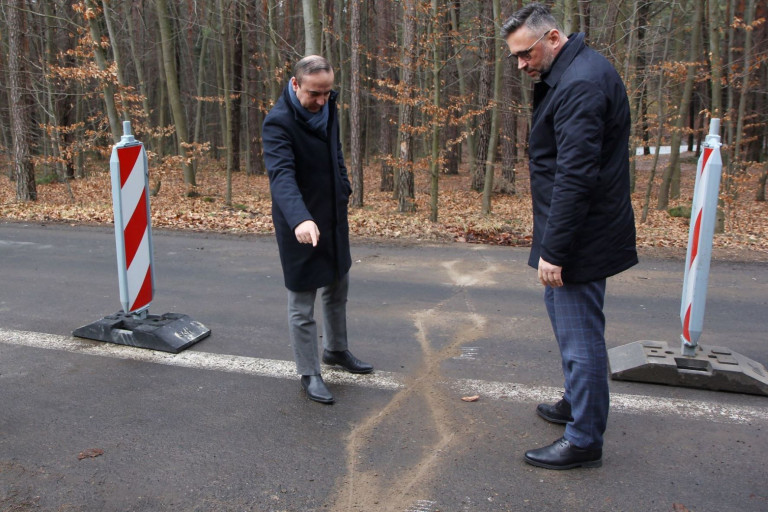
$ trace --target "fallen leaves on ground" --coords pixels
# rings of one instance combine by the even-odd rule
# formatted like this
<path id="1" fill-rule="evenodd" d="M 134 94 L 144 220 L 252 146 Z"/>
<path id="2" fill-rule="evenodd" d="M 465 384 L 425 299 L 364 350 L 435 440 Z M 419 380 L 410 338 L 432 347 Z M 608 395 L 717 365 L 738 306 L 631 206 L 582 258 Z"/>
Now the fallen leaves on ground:
<path id="1" fill-rule="evenodd" d="M 87 449 L 79 453 L 78 460 L 82 460 L 88 458 L 94 458 L 103 455 L 104 451 L 102 449 L 94 448 L 90 448 L 92 449 Z"/>
<path id="2" fill-rule="evenodd" d="M 371 239 L 433 241 L 520 246 L 530 246 L 532 233 L 531 204 L 527 169 L 517 173 L 517 195 L 494 193 L 492 200 L 492 213 L 485 215 L 481 212 L 482 194 L 469 189 L 469 172 L 465 169 L 458 175 L 441 175 L 437 222 L 430 222 L 429 176 L 418 173 L 415 180 L 415 213 L 399 213 L 391 192 L 379 191 L 379 168 L 373 165 L 366 168 L 364 206 L 350 209 L 349 218 L 351 235 Z M 201 166 L 197 174 L 196 197 L 188 197 L 181 171 L 153 171 L 150 162 L 150 183 L 162 182 L 159 193 L 151 198 L 152 227 L 159 228 L 241 234 L 273 234 L 268 178 L 263 175 L 249 176 L 242 172 L 232 173 L 232 201 L 226 202 L 226 173 L 214 162 Z M 0 218 L 41 223 L 60 222 L 75 224 L 112 224 L 113 218 L 109 162 L 103 160 L 87 178 L 38 185 L 38 201 L 21 203 L 15 199 L 15 182 L 0 178 Z M 737 203 L 727 209 L 726 233 L 715 235 L 714 244 L 716 248 L 750 249 L 768 256 L 768 203 L 753 200 L 759 169 L 755 169 L 753 179 L 743 180 Z M 637 190 L 632 197 L 637 219 L 637 241 L 639 247 L 684 248 L 688 242 L 689 219 L 670 216 L 668 212 L 656 210 L 653 195 L 646 222 L 640 223 L 651 159 L 639 156 L 637 168 Z M 680 199 L 673 201 L 669 207 L 690 206 L 696 160 L 689 155 L 684 160 Z"/>

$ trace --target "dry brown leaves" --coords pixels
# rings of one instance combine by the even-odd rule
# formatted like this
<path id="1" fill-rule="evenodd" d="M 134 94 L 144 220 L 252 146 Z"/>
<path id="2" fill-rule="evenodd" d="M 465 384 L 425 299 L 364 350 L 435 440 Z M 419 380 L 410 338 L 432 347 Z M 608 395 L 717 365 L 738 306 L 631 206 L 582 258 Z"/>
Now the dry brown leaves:
<path id="1" fill-rule="evenodd" d="M 376 239 L 442 241 L 520 246 L 530 245 L 532 226 L 527 171 L 518 172 L 517 195 L 494 194 L 493 211 L 489 216 L 481 213 L 482 194 L 469 190 L 468 172 L 464 170 L 458 176 L 441 175 L 438 223 L 429 222 L 429 183 L 426 174 L 416 176 L 416 212 L 405 214 L 397 212 L 397 203 L 388 192 L 379 191 L 378 166 L 369 166 L 366 171 L 365 206 L 350 209 L 350 229 L 354 236 Z M 203 167 L 197 173 L 197 197 L 186 197 L 187 190 L 180 172 L 150 171 L 150 182 L 162 181 L 159 193 L 151 198 L 152 226 L 158 228 L 242 234 L 267 234 L 273 232 L 268 181 L 266 176 L 247 176 L 242 172 L 234 173 L 232 180 L 232 200 L 229 206 L 225 200 L 226 174 L 213 163 Z M 111 224 L 113 220 L 109 164 L 105 160 L 102 167 L 84 179 L 38 185 L 38 201 L 22 203 L 15 200 L 15 184 L 6 178 L 0 178 L 0 218 L 20 221 Z M 768 255 L 768 203 L 753 201 L 758 169 L 751 178 L 743 181 L 738 201 L 728 211 L 725 234 L 715 235 L 714 247 L 749 249 Z M 649 157 L 639 157 L 637 190 L 633 198 L 638 224 L 638 246 L 643 247 L 668 247 L 683 248 L 687 245 L 689 219 L 672 217 L 665 211 L 656 211 L 654 196 L 646 223 L 639 223 L 648 177 Z M 684 164 L 681 197 L 670 206 L 689 205 L 692 195 L 695 160 L 687 157 Z"/>
<path id="2" fill-rule="evenodd" d="M 78 454 L 78 460 L 83 460 L 87 458 L 95 458 L 100 456 L 104 454 L 104 450 L 97 448 L 91 448 L 83 451 Z"/>

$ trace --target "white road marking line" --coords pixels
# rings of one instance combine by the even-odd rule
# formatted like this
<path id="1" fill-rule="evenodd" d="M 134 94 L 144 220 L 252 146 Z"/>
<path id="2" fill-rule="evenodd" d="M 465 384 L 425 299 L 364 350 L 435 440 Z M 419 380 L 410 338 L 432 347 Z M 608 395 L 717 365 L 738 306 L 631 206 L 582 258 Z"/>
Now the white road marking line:
<path id="1" fill-rule="evenodd" d="M 437 502 L 429 500 L 418 500 L 410 507 L 405 512 L 432 512 L 436 508 Z"/>
<path id="2" fill-rule="evenodd" d="M 292 379 L 297 377 L 294 362 L 210 353 L 188 350 L 175 354 L 51 334 L 12 330 L 0 328 L 0 344 L 16 345 L 97 356 L 190 368 L 246 374 L 257 376 Z M 611 393 L 611 411 L 633 414 L 650 414 L 662 416 L 676 416 L 689 419 L 743 424 L 768 421 L 768 408 L 732 406 L 700 401 Z M 558 400 L 561 396 L 560 388 L 468 379 L 458 379 L 443 383 L 463 394 L 479 394 L 482 398 L 515 402 L 550 402 Z M 338 384 L 349 384 L 380 389 L 395 390 L 405 388 L 406 376 L 392 372 L 377 371 L 369 375 L 356 375 L 330 368 L 324 371 L 324 380 Z"/>
<path id="3" fill-rule="evenodd" d="M 291 361 L 274 360 L 186 350 L 176 354 L 65 336 L 25 331 L 8 330 L 0 328 L 0 343 L 64 351 L 75 353 L 174 366 L 254 375 L 277 378 L 297 378 L 295 363 Z M 378 371 L 371 375 L 356 375 L 330 368 L 324 374 L 324 381 L 342 384 L 353 384 L 369 387 L 392 390 L 402 388 L 402 377 L 394 373 Z"/>
<path id="4" fill-rule="evenodd" d="M 731 406 L 709 402 L 639 395 L 611 393 L 611 412 L 619 412 L 633 414 L 651 414 L 659 416 L 677 416 L 683 418 L 729 423 L 738 423 L 743 424 L 768 421 L 768 408 Z M 449 382 L 462 394 L 478 394 L 482 397 L 517 402 L 553 402 L 562 398 L 562 388 L 523 385 L 519 384 L 465 379 Z"/>

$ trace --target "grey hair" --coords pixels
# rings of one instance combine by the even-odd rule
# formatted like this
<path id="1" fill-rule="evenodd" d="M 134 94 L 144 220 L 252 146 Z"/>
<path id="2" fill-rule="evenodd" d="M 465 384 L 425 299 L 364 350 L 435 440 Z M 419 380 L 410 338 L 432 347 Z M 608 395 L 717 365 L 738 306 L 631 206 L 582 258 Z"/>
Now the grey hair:
<path id="1" fill-rule="evenodd" d="M 326 58 L 316 55 L 310 55 L 303 58 L 294 65 L 294 76 L 299 86 L 301 83 L 303 76 L 323 72 L 327 72 L 332 73 L 333 71 L 332 66 Z"/>
<path id="2" fill-rule="evenodd" d="M 520 27 L 525 26 L 534 32 L 538 32 L 542 29 L 549 29 L 558 28 L 557 22 L 548 7 L 538 2 L 533 2 L 517 11 L 504 22 L 501 30 L 502 36 L 505 40 L 511 34 L 517 31 Z"/>

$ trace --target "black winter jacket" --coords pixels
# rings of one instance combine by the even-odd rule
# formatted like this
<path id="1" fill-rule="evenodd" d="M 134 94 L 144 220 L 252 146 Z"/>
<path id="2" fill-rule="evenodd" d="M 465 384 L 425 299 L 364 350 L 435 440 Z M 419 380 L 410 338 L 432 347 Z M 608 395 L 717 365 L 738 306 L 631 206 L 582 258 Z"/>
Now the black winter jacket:
<path id="1" fill-rule="evenodd" d="M 582 33 L 572 35 L 555 59 L 551 68 L 534 87 L 534 110 L 529 144 L 530 172 L 534 219 L 533 243 L 528 264 L 537 269 L 539 257 L 552 264 L 563 266 L 563 282 L 578 283 L 602 279 L 618 273 L 637 263 L 635 223 L 630 197 L 628 144 L 630 125 L 630 113 L 625 87 L 615 69 L 603 56 L 586 46 Z"/>

